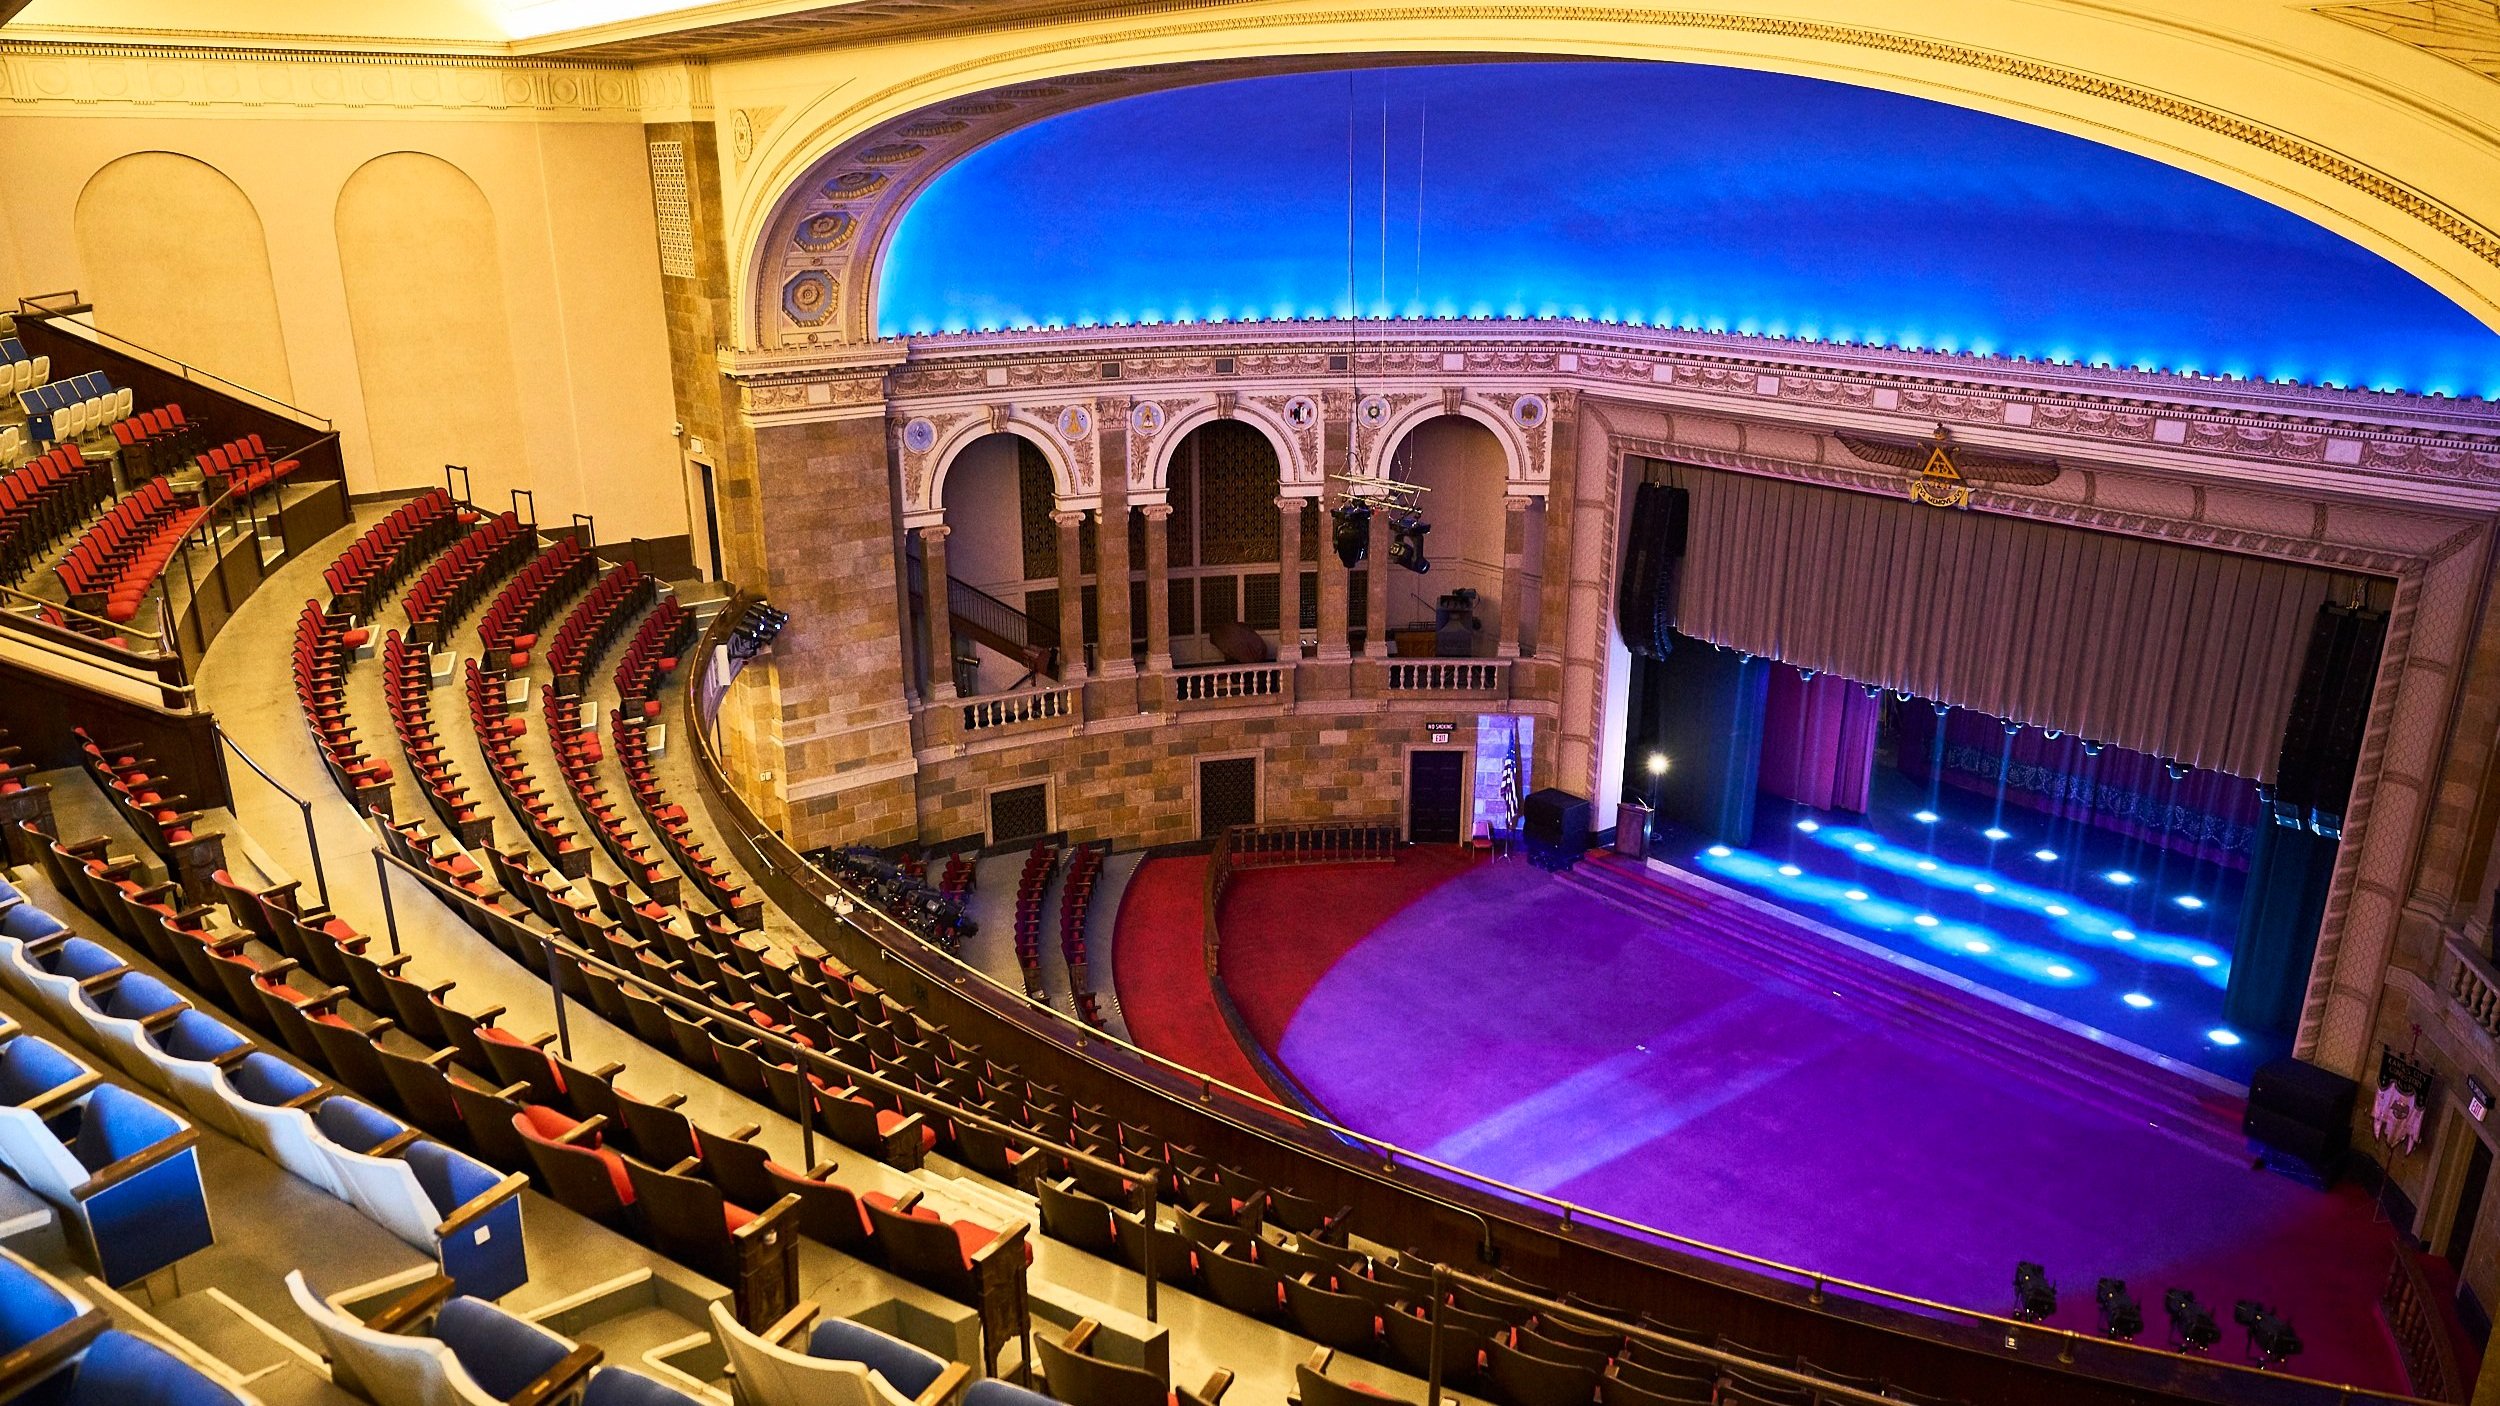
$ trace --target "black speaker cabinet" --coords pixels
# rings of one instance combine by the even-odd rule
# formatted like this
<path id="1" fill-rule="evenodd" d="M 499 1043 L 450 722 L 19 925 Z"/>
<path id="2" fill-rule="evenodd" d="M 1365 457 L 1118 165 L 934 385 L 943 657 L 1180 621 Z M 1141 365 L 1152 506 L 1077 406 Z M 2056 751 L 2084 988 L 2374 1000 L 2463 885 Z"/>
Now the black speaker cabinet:
<path id="1" fill-rule="evenodd" d="M 1523 830 L 1530 858 L 1543 867 L 1556 870 L 1567 868 L 1588 848 L 1590 832 L 1590 804 L 1585 798 L 1554 788 L 1546 788 L 1527 795 L 1522 802 Z"/>
<path id="2" fill-rule="evenodd" d="M 2254 1076 L 2242 1127 L 2268 1167 L 2318 1187 L 2330 1186 L 2340 1173 L 2350 1142 L 2351 1118 L 2358 1090 L 2355 1081 L 2295 1059 L 2283 1058 L 2261 1067 Z"/>
<path id="3" fill-rule="evenodd" d="M 1628 650 L 1637 657 L 1657 659 L 1669 653 L 1677 584 L 1688 531 L 1689 494 L 1681 487 L 1643 482 L 1636 486 L 1624 560 L 1618 583 L 1618 625 Z"/>

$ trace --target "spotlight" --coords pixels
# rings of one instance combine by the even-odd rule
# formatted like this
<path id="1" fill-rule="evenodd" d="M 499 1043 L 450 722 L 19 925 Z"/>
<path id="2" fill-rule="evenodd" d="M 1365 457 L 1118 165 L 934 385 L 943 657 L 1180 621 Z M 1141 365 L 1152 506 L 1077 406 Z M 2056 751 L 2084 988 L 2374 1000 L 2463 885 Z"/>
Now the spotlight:
<path id="1" fill-rule="evenodd" d="M 1862 686 L 1863 695 L 1870 700 L 1879 700 L 1883 691 L 1881 686 L 1876 684 L 1867 684 Z"/>
<path id="2" fill-rule="evenodd" d="M 1732 853 L 1731 849 L 1723 845 L 1712 845 L 1705 852 L 1714 858 L 1728 858 Z"/>
<path id="3" fill-rule="evenodd" d="M 2044 736 L 2047 740 L 2054 741 L 2060 739 L 2063 735 L 2062 730 L 2052 728 L 2044 730 Z"/>
<path id="4" fill-rule="evenodd" d="M 2177 1350 L 2202 1354 L 2218 1341 L 2220 1333 L 2211 1309 L 2199 1303 L 2192 1290 L 2173 1288 L 2164 1295 L 2164 1305 L 2171 1327 L 2171 1346 Z"/>
<path id="5" fill-rule="evenodd" d="M 1785 877 L 1800 877 L 1803 872 L 1801 868 L 1793 864 L 1785 864 L 1778 867 L 1777 872 Z"/>
<path id="6" fill-rule="evenodd" d="M 1938 926 L 1939 920 L 1932 915 L 1922 913 L 1912 918 L 1915 925 L 1925 928 L 1932 928 Z"/>
<path id="7" fill-rule="evenodd" d="M 2219 959 L 2207 953 L 2196 953 L 2190 959 L 2192 965 L 2206 969 L 2211 969 L 2219 966 Z M 2237 1043 L 2236 1036 L 2222 1042 L 2225 1043 Z"/>
<path id="8" fill-rule="evenodd" d="M 2057 1302 L 2057 1288 L 2047 1280 L 2043 1266 L 2032 1261 L 2019 1261 L 2015 1269 L 2013 1282 L 2015 1305 L 2013 1316 L 2018 1321 L 2030 1323 L 2042 1322 L 2055 1313 Z"/>
<path id="9" fill-rule="evenodd" d="M 2208 1038 L 2217 1045 L 2228 1048 L 2239 1046 L 2243 1042 L 2239 1035 L 2225 1028 L 2217 1028 L 2208 1032 Z"/>
<path id="10" fill-rule="evenodd" d="M 1996 893 L 1998 889 L 1996 885 L 1986 882 L 1978 882 L 1973 885 L 1973 892 L 1982 895 L 1988 895 Z"/>
<path id="11" fill-rule="evenodd" d="M 2019 735 L 2023 729 L 2023 724 L 2013 720 L 2009 719 L 2003 722 L 2002 727 L 2004 735 L 2010 738 Z"/>
<path id="12" fill-rule="evenodd" d="M 1940 820 L 1940 816 L 1932 811 L 1923 809 L 1914 813 L 1912 819 L 1924 824 L 1934 824 Z"/>
<path id="13" fill-rule="evenodd" d="M 2055 851 L 2043 848 L 2035 851 L 2033 857 L 2040 862 L 2054 862 L 2060 857 Z"/>
<path id="14" fill-rule="evenodd" d="M 2247 1353 L 2250 1360 L 2261 1368 L 2277 1366 L 2302 1351 L 2303 1345 L 2292 1324 L 2272 1309 L 2252 1299 L 2238 1301 L 2234 1308 L 2234 1320 L 2246 1329 L 2248 1337 Z"/>
<path id="15" fill-rule="evenodd" d="M 1984 837 L 1991 841 L 2002 841 L 2011 837 L 2009 833 L 1998 827 L 1992 826 L 1982 832 Z"/>
<path id="16" fill-rule="evenodd" d="M 2136 940 L 2136 934 L 2130 930 L 2119 928 L 2111 931 L 2110 935 L 2115 941 L 2128 942 Z"/>
<path id="17" fill-rule="evenodd" d="M 1425 556 L 1424 537 L 1433 529 L 1417 515 L 1393 513 L 1390 519 L 1393 534 L 1389 554 L 1392 563 L 1418 574 L 1428 573 L 1431 566 Z"/>
<path id="18" fill-rule="evenodd" d="M 761 601 L 749 605 L 732 628 L 729 647 L 732 657 L 741 660 L 750 659 L 773 642 L 789 621 L 788 614 Z"/>
<path id="19" fill-rule="evenodd" d="M 2071 979 L 2074 975 L 2073 968 L 2060 964 L 2052 964 L 2045 968 L 2045 974 L 2055 980 L 2061 981 Z"/>
<path id="20" fill-rule="evenodd" d="M 1332 530 L 1333 546 L 1344 567 L 1349 571 L 1361 564 L 1367 556 L 1372 508 L 1367 502 L 1356 499 L 1347 501 L 1331 511 L 1335 520 Z"/>
<path id="21" fill-rule="evenodd" d="M 2206 905 L 2201 898 L 2191 895 L 2180 895 L 2174 901 L 2178 906 L 2191 911 L 2201 910 Z"/>
<path id="22" fill-rule="evenodd" d="M 2123 1002 L 2131 1008 L 2139 1010 L 2149 1009 L 2153 1007 L 2155 1003 L 2152 998 L 2141 993 L 2129 993 L 2122 998 Z"/>
<path id="23" fill-rule="evenodd" d="M 1937 718 L 1941 719 L 1948 715 L 1954 705 L 1939 701 L 1931 705 L 1934 713 Z"/>
<path id="24" fill-rule="evenodd" d="M 2121 887 L 2132 886 L 2136 881 L 2135 877 L 2126 871 L 2118 870 L 2107 871 L 2104 877 L 2106 882 Z"/>
<path id="25" fill-rule="evenodd" d="M 1656 776 L 1664 775 L 1669 767 L 1669 760 L 1663 752 L 1652 752 L 1647 759 L 1647 766 L 1651 775 Z"/>
<path id="26" fill-rule="evenodd" d="M 1868 841 L 1858 841 L 1853 843 L 1851 847 L 1854 852 L 1862 854 L 1871 854 L 1877 852 L 1878 846 Z"/>
<path id="27" fill-rule="evenodd" d="M 2117 1341 L 2131 1341 L 2141 1333 L 2144 1325 L 2140 1304 L 2137 1299 L 2126 1292 L 2125 1280 L 2104 1276 L 2096 1282 L 2095 1292 L 2105 1336 Z"/>
<path id="28" fill-rule="evenodd" d="M 1817 676 L 1818 670 L 1810 669 L 1800 669 L 1800 682 L 1809 683 Z"/>
<path id="29" fill-rule="evenodd" d="M 1818 822 L 1811 819 L 1804 819 L 1796 822 L 1795 828 L 1800 832 L 1810 834 L 1818 832 L 1821 827 Z"/>
<path id="30" fill-rule="evenodd" d="M 2164 761 L 2165 772 L 2169 779 L 2175 782 L 2186 779 L 2192 769 L 2187 766 L 2174 761 Z"/>
<path id="31" fill-rule="evenodd" d="M 2080 743 L 2083 754 L 2088 757 L 2098 757 L 2101 753 L 2105 744 L 2087 739 Z"/>
<path id="32" fill-rule="evenodd" d="M 1847 901 L 1862 903 L 1868 901 L 1869 896 L 1864 890 L 1852 889 L 1845 892 L 1843 896 Z"/>
<path id="33" fill-rule="evenodd" d="M 2070 910 L 2062 905 L 2050 904 L 2045 907 L 2043 911 L 2048 916 L 2054 918 L 2061 918 L 2069 915 Z"/>

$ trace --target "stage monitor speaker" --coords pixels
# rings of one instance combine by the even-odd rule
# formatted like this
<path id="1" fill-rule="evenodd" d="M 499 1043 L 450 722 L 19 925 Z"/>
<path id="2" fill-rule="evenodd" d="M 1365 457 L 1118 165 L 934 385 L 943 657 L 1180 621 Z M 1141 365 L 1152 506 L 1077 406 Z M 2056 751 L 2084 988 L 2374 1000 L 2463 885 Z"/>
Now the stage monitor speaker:
<path id="1" fill-rule="evenodd" d="M 1586 799 L 1553 787 L 1532 793 L 1522 801 L 1523 833 L 1531 858 L 1546 868 L 1568 868 L 1588 848 L 1590 832 L 1590 803 Z"/>
<path id="2" fill-rule="evenodd" d="M 1675 597 L 1688 533 L 1689 493 L 1679 486 L 1643 482 L 1636 487 L 1618 592 L 1618 626 L 1630 652 L 1639 658 L 1663 658 L 1671 648 L 1670 635 L 1675 618 Z"/>
<path id="3" fill-rule="evenodd" d="M 2271 1061 L 2257 1070 L 2250 1082 L 2249 1108 L 2263 1110 L 2300 1123 L 2323 1128 L 2348 1129 L 2359 1090 L 2355 1081 L 2302 1060 L 2287 1057 Z"/>

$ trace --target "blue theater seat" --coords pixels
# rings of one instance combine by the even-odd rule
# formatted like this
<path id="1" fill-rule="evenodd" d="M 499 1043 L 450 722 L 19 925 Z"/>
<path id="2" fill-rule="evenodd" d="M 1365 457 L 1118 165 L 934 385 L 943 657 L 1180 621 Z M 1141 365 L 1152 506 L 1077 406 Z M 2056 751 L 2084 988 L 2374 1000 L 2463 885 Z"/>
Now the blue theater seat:
<path id="1" fill-rule="evenodd" d="M 132 1283 L 214 1243 L 198 1165 L 197 1133 L 182 1120 L 116 1085 L 100 1084 L 47 1126 L 31 1116 L 0 1116 L 0 1159 L 28 1188 L 63 1212 L 100 1277 L 114 1288 Z M 64 1140 L 55 1129 L 73 1129 Z"/>
<path id="2" fill-rule="evenodd" d="M 285 1280 L 296 1305 L 316 1327 L 336 1384 L 380 1406 L 497 1406 L 544 1406 L 576 1393 L 601 1356 L 598 1348 L 581 1346 L 483 1301 L 464 1296 L 451 1299 L 433 1317 L 432 1336 L 378 1330 L 338 1310 L 312 1292 L 300 1271 L 290 1271 Z"/>
<path id="3" fill-rule="evenodd" d="M 78 1363 L 59 1406 L 260 1406 L 255 1397 L 226 1387 L 162 1349 L 129 1334 L 110 1329 L 99 1336 Z"/>
<path id="4" fill-rule="evenodd" d="M 0 1044 L 0 1107 L 27 1110 L 40 1119 L 47 1118 L 61 1106 L 99 1083 L 101 1077 L 74 1057 L 41 1037 L 15 1032 L 13 1025 Z"/>
<path id="5" fill-rule="evenodd" d="M 621 1367 L 604 1367 L 593 1375 L 580 1401 L 580 1406 L 705 1406 L 698 1399 L 642 1373 Z"/>
<path id="6" fill-rule="evenodd" d="M 0 1399 L 49 1406 L 65 1396 L 70 1381 L 64 1370 L 107 1327 L 107 1320 L 82 1297 L 16 1255 L 0 1249 Z"/>

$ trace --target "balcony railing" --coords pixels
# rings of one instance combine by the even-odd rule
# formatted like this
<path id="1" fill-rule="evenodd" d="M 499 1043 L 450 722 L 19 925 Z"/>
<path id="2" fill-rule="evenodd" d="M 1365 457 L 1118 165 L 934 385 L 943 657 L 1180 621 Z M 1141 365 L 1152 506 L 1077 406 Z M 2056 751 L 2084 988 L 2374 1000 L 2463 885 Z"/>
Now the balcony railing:
<path id="1" fill-rule="evenodd" d="M 1471 694 L 1499 694 L 1507 691 L 1508 663 L 1499 661 L 1431 661 L 1392 661 L 1387 666 L 1387 687 L 1392 692 Z"/>
<path id="2" fill-rule="evenodd" d="M 960 703 L 962 733 L 968 735 L 1026 724 L 1065 720 L 1077 716 L 1081 685 L 986 697 Z"/>
<path id="3" fill-rule="evenodd" d="M 2381 1310 L 2398 1345 L 2414 1396 L 2448 1402 L 2465 1400 L 2460 1367 L 2440 1308 L 2420 1264 L 2411 1252 L 2399 1246 L 2381 1294 Z"/>
<path id="4" fill-rule="evenodd" d="M 1207 705 L 1266 699 L 1289 701 L 1292 692 L 1288 664 L 1222 666 L 1179 670 L 1170 675 L 1172 701 L 1179 703 Z"/>
<path id="5" fill-rule="evenodd" d="M 2477 1025 L 2496 1040 L 2500 1040 L 2500 972 L 2453 934 L 2448 943 L 2447 975 L 2444 984 L 2450 996 Z"/>

